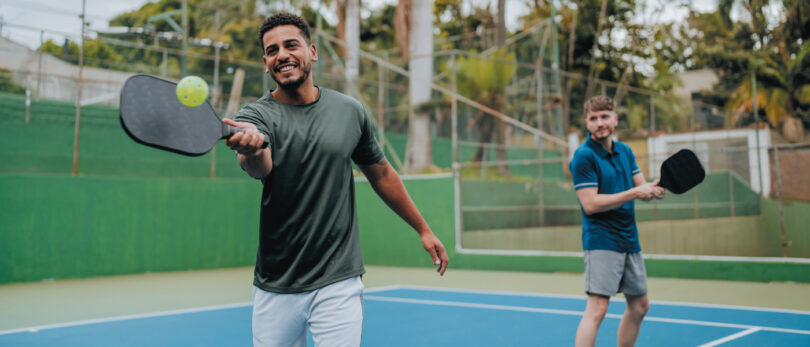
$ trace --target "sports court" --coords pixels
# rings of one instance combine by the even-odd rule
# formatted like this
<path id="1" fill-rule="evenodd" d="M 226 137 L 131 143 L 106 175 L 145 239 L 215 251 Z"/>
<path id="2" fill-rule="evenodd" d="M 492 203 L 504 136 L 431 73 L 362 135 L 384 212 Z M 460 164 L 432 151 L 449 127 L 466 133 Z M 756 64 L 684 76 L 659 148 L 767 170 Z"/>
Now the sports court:
<path id="1" fill-rule="evenodd" d="M 228 270 L 198 271 L 18 285 L 0 288 L 2 306 L 20 313 L 19 317 L 4 317 L 0 331 L 0 346 L 110 346 L 172 346 L 183 345 L 206 346 L 242 346 L 250 344 L 250 268 Z M 364 346 L 481 346 L 570 345 L 584 305 L 585 296 L 579 293 L 582 276 L 570 274 L 539 274 L 458 270 L 441 281 L 428 274 L 428 269 L 376 267 L 371 266 L 366 276 Z M 807 308 L 807 285 L 783 285 L 710 281 L 665 281 L 652 279 L 650 285 L 655 296 L 638 341 L 638 346 L 768 346 L 804 346 L 810 341 L 810 312 Z M 620 298 L 612 304 L 596 344 L 602 346 L 615 345 L 615 328 L 624 309 Z M 413 284 L 389 285 L 398 278 Z M 750 305 L 799 308 L 768 308 L 739 305 Z M 189 284 L 188 290 L 182 290 L 180 283 Z"/>
<path id="2" fill-rule="evenodd" d="M 582 210 L 570 165 L 578 148 L 591 136 L 583 104 L 596 95 L 615 100 L 615 128 L 609 136 L 629 147 L 645 181 L 684 176 L 697 186 L 669 190 L 664 199 L 635 199 L 633 207 L 652 302 L 636 345 L 643 346 L 810 346 L 810 96 L 810 33 L 801 19 L 810 16 L 808 2 L 605 0 L 504 1 L 505 11 L 493 1 L 413 1 L 114 0 L 4 0 L 0 22 L 0 346 L 243 346 L 251 344 L 251 295 L 263 185 L 241 170 L 232 149 L 224 144 L 222 121 L 278 87 L 254 35 L 268 14 L 282 10 L 299 13 L 308 24 L 319 58 L 306 73 L 316 85 L 350 96 L 364 112 L 364 132 L 371 133 L 450 259 L 446 275 L 438 276 L 413 229 L 382 201 L 360 167 L 343 167 L 353 194 L 365 273 L 365 346 L 571 346 L 585 307 Z M 596 339 L 597 346 L 614 346 L 625 299 L 615 297 Z M 174 85 L 187 77 L 199 77 L 197 86 L 185 95 L 197 101 L 187 104 Z M 405 6 L 421 12 L 407 20 L 434 18 L 397 29 Z M 134 93 L 124 93 L 126 81 L 137 75 L 160 83 L 141 83 Z M 694 154 L 688 165 L 665 164 L 682 149 Z M 180 132 L 191 148 L 153 140 L 176 139 Z M 310 187 L 300 179 L 287 184 Z"/>

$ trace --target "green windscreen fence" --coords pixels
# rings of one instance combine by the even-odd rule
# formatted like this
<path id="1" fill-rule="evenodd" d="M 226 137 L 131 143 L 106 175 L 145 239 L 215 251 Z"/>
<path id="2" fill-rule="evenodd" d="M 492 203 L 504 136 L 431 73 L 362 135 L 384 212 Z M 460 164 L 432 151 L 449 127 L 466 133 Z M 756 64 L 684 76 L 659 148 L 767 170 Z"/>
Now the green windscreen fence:
<path id="1" fill-rule="evenodd" d="M 244 174 L 239 167 L 232 152 L 222 142 L 216 146 L 216 159 L 212 160 L 212 153 L 197 157 L 186 157 L 140 145 L 129 138 L 120 125 L 117 108 L 101 106 L 86 106 L 81 108 L 81 119 L 79 132 L 78 173 L 84 175 L 144 176 L 165 177 L 211 177 L 213 162 L 215 177 L 242 178 Z M 0 113 L 0 159 L 2 163 L 2 172 L 13 173 L 72 173 L 76 108 L 72 103 L 48 101 L 31 101 L 27 125 L 24 97 L 0 94 L 0 106 L 4 111 Z"/>
<path id="2" fill-rule="evenodd" d="M 81 108 L 78 156 L 78 173 L 86 175 L 139 176 L 166 177 L 203 177 L 248 178 L 236 162 L 234 154 L 223 142 L 219 142 L 211 153 L 198 157 L 186 157 L 140 145 L 129 138 L 121 127 L 117 108 L 102 106 L 86 106 Z M 26 121 L 25 96 L 0 93 L 0 135 L 0 159 L 3 163 L 0 170 L 9 173 L 72 173 L 73 153 L 76 108 L 74 104 L 67 102 L 32 100 Z M 433 161 L 438 168 L 449 171 L 452 163 L 451 141 L 446 137 L 434 137 L 432 141 Z M 386 133 L 385 140 L 389 144 L 384 146 L 388 157 L 405 158 L 407 138 L 404 134 Z M 515 159 L 536 159 L 539 152 L 516 149 L 509 152 Z M 530 174 L 538 168 L 515 166 L 518 173 L 525 171 Z M 562 179 L 562 169 L 556 168 L 555 177 Z M 470 149 L 464 153 L 465 158 L 471 156 L 475 149 Z"/>
<path id="3" fill-rule="evenodd" d="M 78 159 L 78 177 L 71 177 L 76 109 L 72 103 L 34 100 L 26 111 L 24 96 L 0 94 L 0 192 L 6 213 L 2 214 L 3 238 L 0 242 L 0 282 L 143 272 L 250 265 L 254 259 L 259 184 L 240 170 L 232 152 L 221 142 L 213 152 L 199 157 L 186 157 L 139 145 L 129 138 L 120 127 L 117 107 L 82 106 Z M 564 169 L 566 157 L 553 147 L 511 145 L 504 147 L 480 147 L 471 137 L 463 140 L 457 154 L 464 167 L 459 171 L 461 224 L 459 244 L 468 249 L 580 251 L 580 208 Z M 810 206 L 798 200 L 781 205 L 786 231 L 780 236 L 780 205 L 773 200 L 762 199 L 736 171 L 712 171 L 701 186 L 686 194 L 651 203 L 636 202 L 642 246 L 654 254 L 688 254 L 779 257 L 787 250 L 788 257 L 810 257 L 810 240 L 807 229 Z M 417 246 L 404 251 L 390 250 L 391 231 L 411 241 L 414 233 L 385 207 L 366 185 L 357 184 L 366 259 L 368 264 L 423 266 L 423 251 Z M 453 180 L 449 179 L 405 182 L 419 206 L 449 248 L 455 243 Z M 543 271 L 581 271 L 581 259 L 559 259 L 550 263 L 532 258 L 492 257 L 454 253 L 456 265 L 468 268 Z M 450 171 L 453 156 L 451 140 L 441 134 L 433 138 L 433 162 L 438 168 Z M 391 157 L 404 158 L 407 139 L 405 135 L 387 132 L 385 151 Z M 685 276 L 712 278 L 711 274 L 692 269 Z M 685 275 L 679 271 L 661 270 L 662 275 Z M 504 152 L 507 160 L 501 165 L 493 164 Z M 765 271 L 754 279 L 770 279 Z M 401 251 L 401 258 L 388 257 Z M 481 158 L 486 165 L 474 165 Z"/>

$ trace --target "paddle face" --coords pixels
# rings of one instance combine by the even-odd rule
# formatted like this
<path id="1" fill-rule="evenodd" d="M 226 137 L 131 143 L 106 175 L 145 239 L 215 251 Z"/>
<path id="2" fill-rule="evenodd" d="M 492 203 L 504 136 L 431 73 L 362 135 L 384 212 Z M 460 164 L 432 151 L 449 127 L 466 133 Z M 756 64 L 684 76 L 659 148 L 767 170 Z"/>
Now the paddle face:
<path id="1" fill-rule="evenodd" d="M 675 194 L 681 194 L 691 189 L 703 181 L 705 177 L 705 171 L 698 158 L 692 150 L 682 149 L 665 160 L 661 168 L 661 177 L 658 185 L 665 188 Z"/>
<path id="2" fill-rule="evenodd" d="M 222 123 L 208 102 L 193 108 L 182 105 L 176 96 L 176 83 L 149 75 L 138 74 L 131 77 L 126 81 L 121 91 L 120 108 L 120 118 L 122 126 L 130 137 L 141 144 L 190 156 L 198 156 L 209 152 L 219 139 L 228 136 L 230 126 Z"/>

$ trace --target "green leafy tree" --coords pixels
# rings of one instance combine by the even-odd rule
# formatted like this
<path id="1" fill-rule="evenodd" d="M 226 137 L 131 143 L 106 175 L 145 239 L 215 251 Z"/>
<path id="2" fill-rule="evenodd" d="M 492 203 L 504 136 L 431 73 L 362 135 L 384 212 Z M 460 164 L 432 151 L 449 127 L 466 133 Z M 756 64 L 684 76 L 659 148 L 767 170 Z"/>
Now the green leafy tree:
<path id="1" fill-rule="evenodd" d="M 783 135 L 796 141 L 802 137 L 803 124 L 810 124 L 807 94 L 810 90 L 804 87 L 810 82 L 807 44 L 810 31 L 806 24 L 810 15 L 810 5 L 805 1 L 783 0 L 784 17 L 770 19 L 778 25 L 770 29 L 764 10 L 770 2 L 766 0 L 719 0 L 716 12 L 699 14 L 693 12 L 679 33 L 687 41 L 682 45 L 688 53 L 678 62 L 688 69 L 711 68 L 719 73 L 719 81 L 712 90 L 702 92 L 703 99 L 719 105 L 725 105 L 730 111 L 730 123 L 735 124 L 756 121 L 762 113 L 772 127 L 783 126 Z M 748 18 L 742 21 L 734 21 L 731 16 L 731 10 L 737 2 L 748 14 Z M 756 77 L 757 91 L 757 110 L 753 108 L 752 76 Z"/>
<path id="2" fill-rule="evenodd" d="M 99 40 L 85 40 L 84 57 L 83 66 L 93 67 L 112 68 L 120 68 L 124 61 L 123 57 L 110 45 Z M 79 60 L 79 44 L 73 41 L 66 41 L 67 47 L 55 43 L 51 40 L 47 40 L 40 49 L 45 53 L 48 53 L 65 60 L 73 64 L 78 64 Z"/>
<path id="3" fill-rule="evenodd" d="M 476 56 L 462 56 L 457 59 L 456 65 L 457 89 L 460 94 L 467 96 L 480 103 L 497 110 L 504 110 L 509 106 L 505 97 L 505 91 L 517 70 L 517 65 L 502 62 L 503 60 L 512 61 L 516 58 L 514 53 L 507 53 L 503 48 L 491 54 L 492 59 L 481 58 Z M 483 144 L 492 143 L 494 137 L 495 142 L 502 145 L 506 143 L 506 127 L 505 123 L 479 110 L 467 125 L 468 129 L 477 128 L 478 136 L 478 142 L 482 144 L 476 151 L 473 157 L 473 161 L 482 161 L 488 148 Z M 496 153 L 498 160 L 506 160 L 506 148 L 497 148 Z M 510 176 L 507 166 L 501 164 L 498 168 L 501 175 Z M 442 67 L 446 73 L 452 73 L 447 66 Z"/>
<path id="4" fill-rule="evenodd" d="M 26 88 L 15 83 L 10 77 L 11 73 L 8 69 L 0 69 L 0 92 L 4 93 L 17 94 L 25 94 Z"/>
<path id="5" fill-rule="evenodd" d="M 380 9 L 371 11 L 369 16 L 362 19 L 360 27 L 360 36 L 361 40 L 366 47 L 371 50 L 385 50 L 395 47 L 394 26 L 394 21 L 396 9 L 396 5 L 387 4 Z"/>
<path id="6" fill-rule="evenodd" d="M 783 125 L 783 136 L 794 142 L 801 140 L 803 133 L 803 127 L 800 120 L 810 121 L 810 41 L 804 43 L 797 55 L 783 56 L 776 54 L 770 54 L 754 58 L 754 66 L 757 83 L 757 110 L 753 110 L 754 98 L 752 87 L 751 77 L 745 78 L 732 94 L 729 100 L 728 106 L 732 111 L 732 122 L 736 123 L 741 117 L 752 112 L 760 113 L 762 110 L 771 126 L 776 127 Z"/>

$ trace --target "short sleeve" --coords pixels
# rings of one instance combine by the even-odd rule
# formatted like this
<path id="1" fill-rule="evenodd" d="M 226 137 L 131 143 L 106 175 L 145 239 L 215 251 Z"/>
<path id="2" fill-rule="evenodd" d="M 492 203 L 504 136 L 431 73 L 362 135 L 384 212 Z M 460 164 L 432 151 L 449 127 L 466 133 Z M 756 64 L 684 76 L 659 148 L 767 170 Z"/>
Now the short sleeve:
<path id="1" fill-rule="evenodd" d="M 631 168 L 631 176 L 634 176 L 640 173 L 641 173 L 641 171 L 637 164 L 636 157 L 635 157 L 633 152 L 628 147 L 629 156 L 631 160 L 630 162 Z"/>
<path id="2" fill-rule="evenodd" d="M 376 139 L 374 133 L 373 128 L 363 106 L 361 109 L 361 136 L 351 156 L 354 162 L 359 165 L 369 165 L 378 162 L 384 157 L 384 153 Z"/>
<path id="3" fill-rule="evenodd" d="M 598 179 L 594 162 L 584 153 L 580 152 L 575 154 L 570 164 L 570 170 L 573 177 L 574 185 L 574 189 L 577 190 L 582 188 L 593 187 L 598 188 Z"/>
<path id="4" fill-rule="evenodd" d="M 256 126 L 258 131 L 264 134 L 268 137 L 269 142 L 268 146 L 272 149 L 274 148 L 274 137 L 266 120 L 260 113 L 258 110 L 250 105 L 248 105 L 239 110 L 234 118 L 235 121 L 241 122 L 245 122 L 253 124 Z"/>

